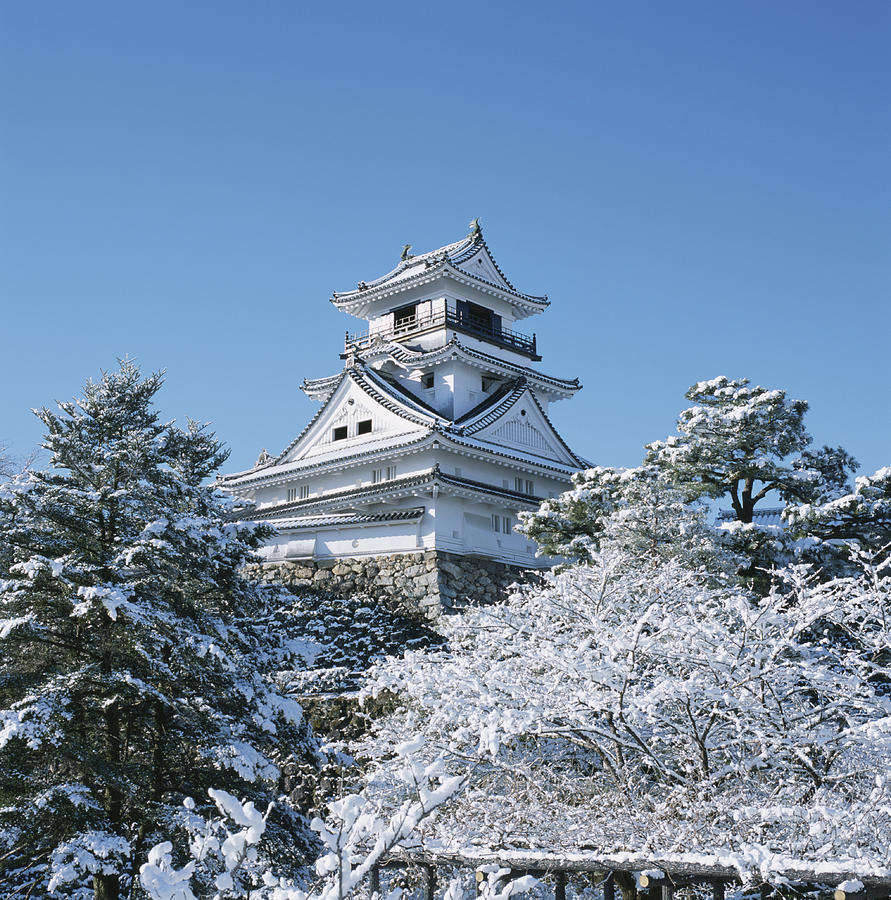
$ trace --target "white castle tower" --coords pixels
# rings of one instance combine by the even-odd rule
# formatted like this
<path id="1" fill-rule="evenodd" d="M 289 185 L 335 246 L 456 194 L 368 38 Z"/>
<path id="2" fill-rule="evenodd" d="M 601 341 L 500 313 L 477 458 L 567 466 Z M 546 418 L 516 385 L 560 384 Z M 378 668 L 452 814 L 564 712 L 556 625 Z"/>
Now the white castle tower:
<path id="1" fill-rule="evenodd" d="M 222 477 L 220 486 L 257 504 L 252 517 L 268 521 L 277 531 L 263 554 L 280 578 L 297 571 L 297 582 L 345 577 L 359 587 L 412 586 L 418 603 L 433 608 L 449 605 L 482 578 L 485 588 L 524 569 L 546 566 L 530 540 L 514 531 L 519 510 L 535 510 L 542 500 L 566 490 L 572 473 L 588 464 L 565 444 L 548 417 L 549 404 L 578 392 L 580 383 L 543 374 L 529 365 L 540 360 L 535 337 L 513 330 L 518 321 L 546 310 L 549 300 L 518 292 L 496 264 L 476 219 L 466 239 L 415 257 L 407 245 L 398 266 L 384 276 L 331 298 L 338 309 L 366 321 L 366 330 L 346 336 L 341 373 L 303 382 L 304 393 L 322 403 L 319 411 L 299 435 L 275 458 L 263 453 L 253 469 Z"/>

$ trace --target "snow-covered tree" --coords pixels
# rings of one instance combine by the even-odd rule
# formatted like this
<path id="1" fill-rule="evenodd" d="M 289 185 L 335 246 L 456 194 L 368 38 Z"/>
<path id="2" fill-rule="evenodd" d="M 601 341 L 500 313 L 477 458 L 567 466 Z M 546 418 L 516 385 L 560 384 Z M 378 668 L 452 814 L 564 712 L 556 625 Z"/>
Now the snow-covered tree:
<path id="1" fill-rule="evenodd" d="M 51 469 L 26 472 L 0 490 L 0 882 L 34 898 L 56 893 L 113 900 L 133 883 L 141 857 L 179 813 L 183 796 L 207 796 L 208 787 L 229 788 L 263 808 L 283 791 L 282 766 L 291 759 L 315 761 L 317 752 L 298 705 L 275 689 L 271 674 L 294 663 L 277 636 L 255 626 L 267 613 L 271 597 L 239 574 L 266 532 L 260 526 L 234 521 L 232 501 L 204 483 L 226 457 L 212 434 L 193 422 L 183 429 L 160 421 L 152 401 L 163 380 L 158 373 L 144 378 L 130 361 L 118 369 L 86 384 L 80 399 L 59 404 L 61 411 L 40 410 Z M 307 846 L 307 820 L 287 802 L 278 802 L 263 839 L 283 862 Z"/>
<path id="2" fill-rule="evenodd" d="M 891 548 L 891 467 L 883 467 L 871 475 L 857 478 L 853 491 L 822 503 L 793 505 L 786 508 L 784 518 L 793 534 L 802 538 L 801 555 L 831 573 L 848 572 L 856 565 L 856 554 L 865 554 L 879 558 Z"/>
<path id="3" fill-rule="evenodd" d="M 747 524 L 753 521 L 756 506 L 773 492 L 785 502 L 821 502 L 845 492 L 848 476 L 856 467 L 856 461 L 841 448 L 825 447 L 816 452 L 805 450 L 812 440 L 803 423 L 808 406 L 805 401 L 787 399 L 785 391 L 750 386 L 747 379 L 731 380 L 721 376 L 692 386 L 685 396 L 696 405 L 681 412 L 678 419 L 678 435 L 648 445 L 647 462 L 658 466 L 691 497 L 727 498 L 738 521 Z"/>
<path id="4" fill-rule="evenodd" d="M 423 764 L 414 756 L 424 742 L 415 738 L 392 747 L 395 755 L 394 778 L 406 789 L 407 797 L 389 810 L 373 789 L 345 796 L 329 804 L 329 822 L 316 817 L 310 825 L 318 834 L 324 851 L 315 864 L 316 879 L 307 874 L 296 881 L 282 873 L 279 866 L 257 860 L 255 849 L 265 831 L 269 810 L 263 815 L 252 802 L 244 803 L 226 791 L 209 790 L 219 814 L 208 817 L 194 813 L 194 802 L 187 797 L 183 825 L 188 834 L 188 861 L 180 868 L 173 862 L 173 843 L 165 840 L 153 847 L 140 869 L 140 883 L 151 900 L 193 900 L 202 896 L 228 897 L 243 896 L 235 890 L 247 870 L 255 887 L 249 895 L 256 900 L 344 900 L 360 887 L 376 865 L 395 848 L 412 842 L 416 828 L 461 789 L 465 778 L 447 773 L 442 758 Z M 402 892 L 398 889 L 385 895 L 386 900 L 398 900 Z"/>
<path id="5" fill-rule="evenodd" d="M 723 535 L 708 523 L 709 510 L 704 504 L 688 501 L 683 491 L 669 481 L 658 467 L 650 465 L 633 468 L 596 467 L 574 474 L 572 488 L 558 497 L 544 501 L 538 511 L 521 514 L 518 530 L 537 541 L 544 554 L 576 561 L 588 561 L 603 548 L 620 548 L 629 559 L 655 562 L 670 558 L 681 560 L 688 566 L 726 575 L 733 573 L 740 562 L 725 545 Z"/>
<path id="6" fill-rule="evenodd" d="M 887 691 L 891 578 L 872 567 L 859 577 L 820 584 L 804 570 L 788 569 L 786 587 L 759 600 L 738 587 L 720 586 L 672 560 L 635 566 L 614 550 L 551 576 L 543 587 L 523 587 L 505 604 L 468 610 L 446 623 L 447 650 L 409 654 L 378 669 L 372 690 L 393 692 L 404 704 L 369 744 L 386 768 L 386 748 L 404 729 L 421 729 L 431 749 L 474 766 L 474 777 L 450 815 L 441 819 L 433 836 L 462 845 L 612 851 L 744 853 L 753 848 L 808 860 L 858 858 L 865 866 L 891 865 L 891 779 L 891 698 Z M 827 642 L 828 632 L 846 639 Z"/>

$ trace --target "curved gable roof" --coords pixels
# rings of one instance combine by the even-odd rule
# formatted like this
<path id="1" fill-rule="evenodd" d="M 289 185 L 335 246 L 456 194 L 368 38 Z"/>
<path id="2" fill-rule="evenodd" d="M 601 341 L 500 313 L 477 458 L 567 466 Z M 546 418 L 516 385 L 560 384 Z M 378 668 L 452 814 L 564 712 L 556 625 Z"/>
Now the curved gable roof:
<path id="1" fill-rule="evenodd" d="M 524 294 L 514 287 L 495 260 L 481 232 L 477 231 L 463 239 L 431 251 L 404 259 L 392 270 L 379 278 L 366 282 L 360 282 L 356 289 L 344 292 L 334 292 L 331 302 L 340 309 L 347 310 L 351 306 L 364 301 L 379 292 L 385 292 L 402 283 L 410 284 L 416 281 L 422 281 L 438 274 L 451 274 L 470 278 L 486 286 L 513 296 L 536 307 L 543 308 L 549 304 L 548 297 Z M 483 259 L 489 265 L 482 267 L 483 271 L 475 271 L 469 266 L 473 261 Z M 487 277 L 489 267 L 493 271 L 496 280 Z"/>

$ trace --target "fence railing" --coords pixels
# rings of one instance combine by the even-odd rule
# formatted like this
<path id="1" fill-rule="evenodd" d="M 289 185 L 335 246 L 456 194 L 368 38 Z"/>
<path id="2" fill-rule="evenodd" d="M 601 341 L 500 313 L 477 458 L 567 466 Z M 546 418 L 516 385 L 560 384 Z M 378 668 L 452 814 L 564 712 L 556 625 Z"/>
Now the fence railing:
<path id="1" fill-rule="evenodd" d="M 474 856 L 450 853 L 402 852 L 392 854 L 380 865 L 371 869 L 368 876 L 370 892 L 381 894 L 381 871 L 387 869 L 415 869 L 420 875 L 423 900 L 436 900 L 440 869 L 474 871 L 478 888 L 495 873 L 500 887 L 524 875 L 551 879 L 555 900 L 566 900 L 567 880 L 581 876 L 600 889 L 604 900 L 672 900 L 675 891 L 681 888 L 696 887 L 707 889 L 713 900 L 725 900 L 726 890 L 746 886 L 746 893 L 760 894 L 760 900 L 811 896 L 836 900 L 880 900 L 891 897 L 891 877 L 880 878 L 844 871 L 832 872 L 803 869 L 793 869 L 763 877 L 755 870 L 744 879 L 739 870 L 728 866 L 678 862 L 658 859 L 634 859 L 586 858 L 582 853 L 568 858 L 553 854 L 524 855 L 520 853 Z"/>
<path id="2" fill-rule="evenodd" d="M 452 328 L 531 357 L 537 357 L 537 344 L 536 335 L 528 336 L 504 327 L 488 324 L 479 318 L 446 305 L 446 307 L 425 315 L 410 315 L 402 316 L 389 328 L 373 331 L 368 330 L 356 333 L 347 333 L 345 339 L 345 350 L 356 349 L 365 349 L 378 339 L 388 340 L 406 337 L 435 327 L 444 326 Z"/>

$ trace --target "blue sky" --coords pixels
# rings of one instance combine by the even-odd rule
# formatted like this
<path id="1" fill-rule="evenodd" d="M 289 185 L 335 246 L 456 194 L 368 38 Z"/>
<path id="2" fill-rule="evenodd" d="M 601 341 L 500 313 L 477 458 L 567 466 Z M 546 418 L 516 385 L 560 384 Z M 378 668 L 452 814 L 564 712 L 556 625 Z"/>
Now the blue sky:
<path id="1" fill-rule="evenodd" d="M 0 4 L 0 439 L 24 456 L 40 441 L 41 427 L 28 409 L 75 395 L 84 380 L 129 354 L 146 369 L 167 368 L 161 404 L 165 417 L 209 420 L 232 451 L 229 469 L 250 466 L 262 446 L 277 453 L 303 426 L 316 407 L 298 390 L 301 380 L 338 372 L 344 331 L 362 326 L 329 305 L 329 295 L 390 270 L 407 241 L 420 253 L 461 237 L 476 215 L 501 267 L 522 291 L 550 294 L 551 310 L 522 324 L 537 333 L 544 371 L 583 382 L 581 394 L 554 407 L 553 418 L 575 450 L 599 464 L 636 465 L 644 443 L 670 434 L 690 383 L 722 374 L 784 389 L 811 402 L 808 424 L 817 443 L 844 444 L 868 471 L 891 463 L 891 168 L 891 4 L 880 2 L 491 2 L 475 4 L 243 2 L 10 2 Z"/>

